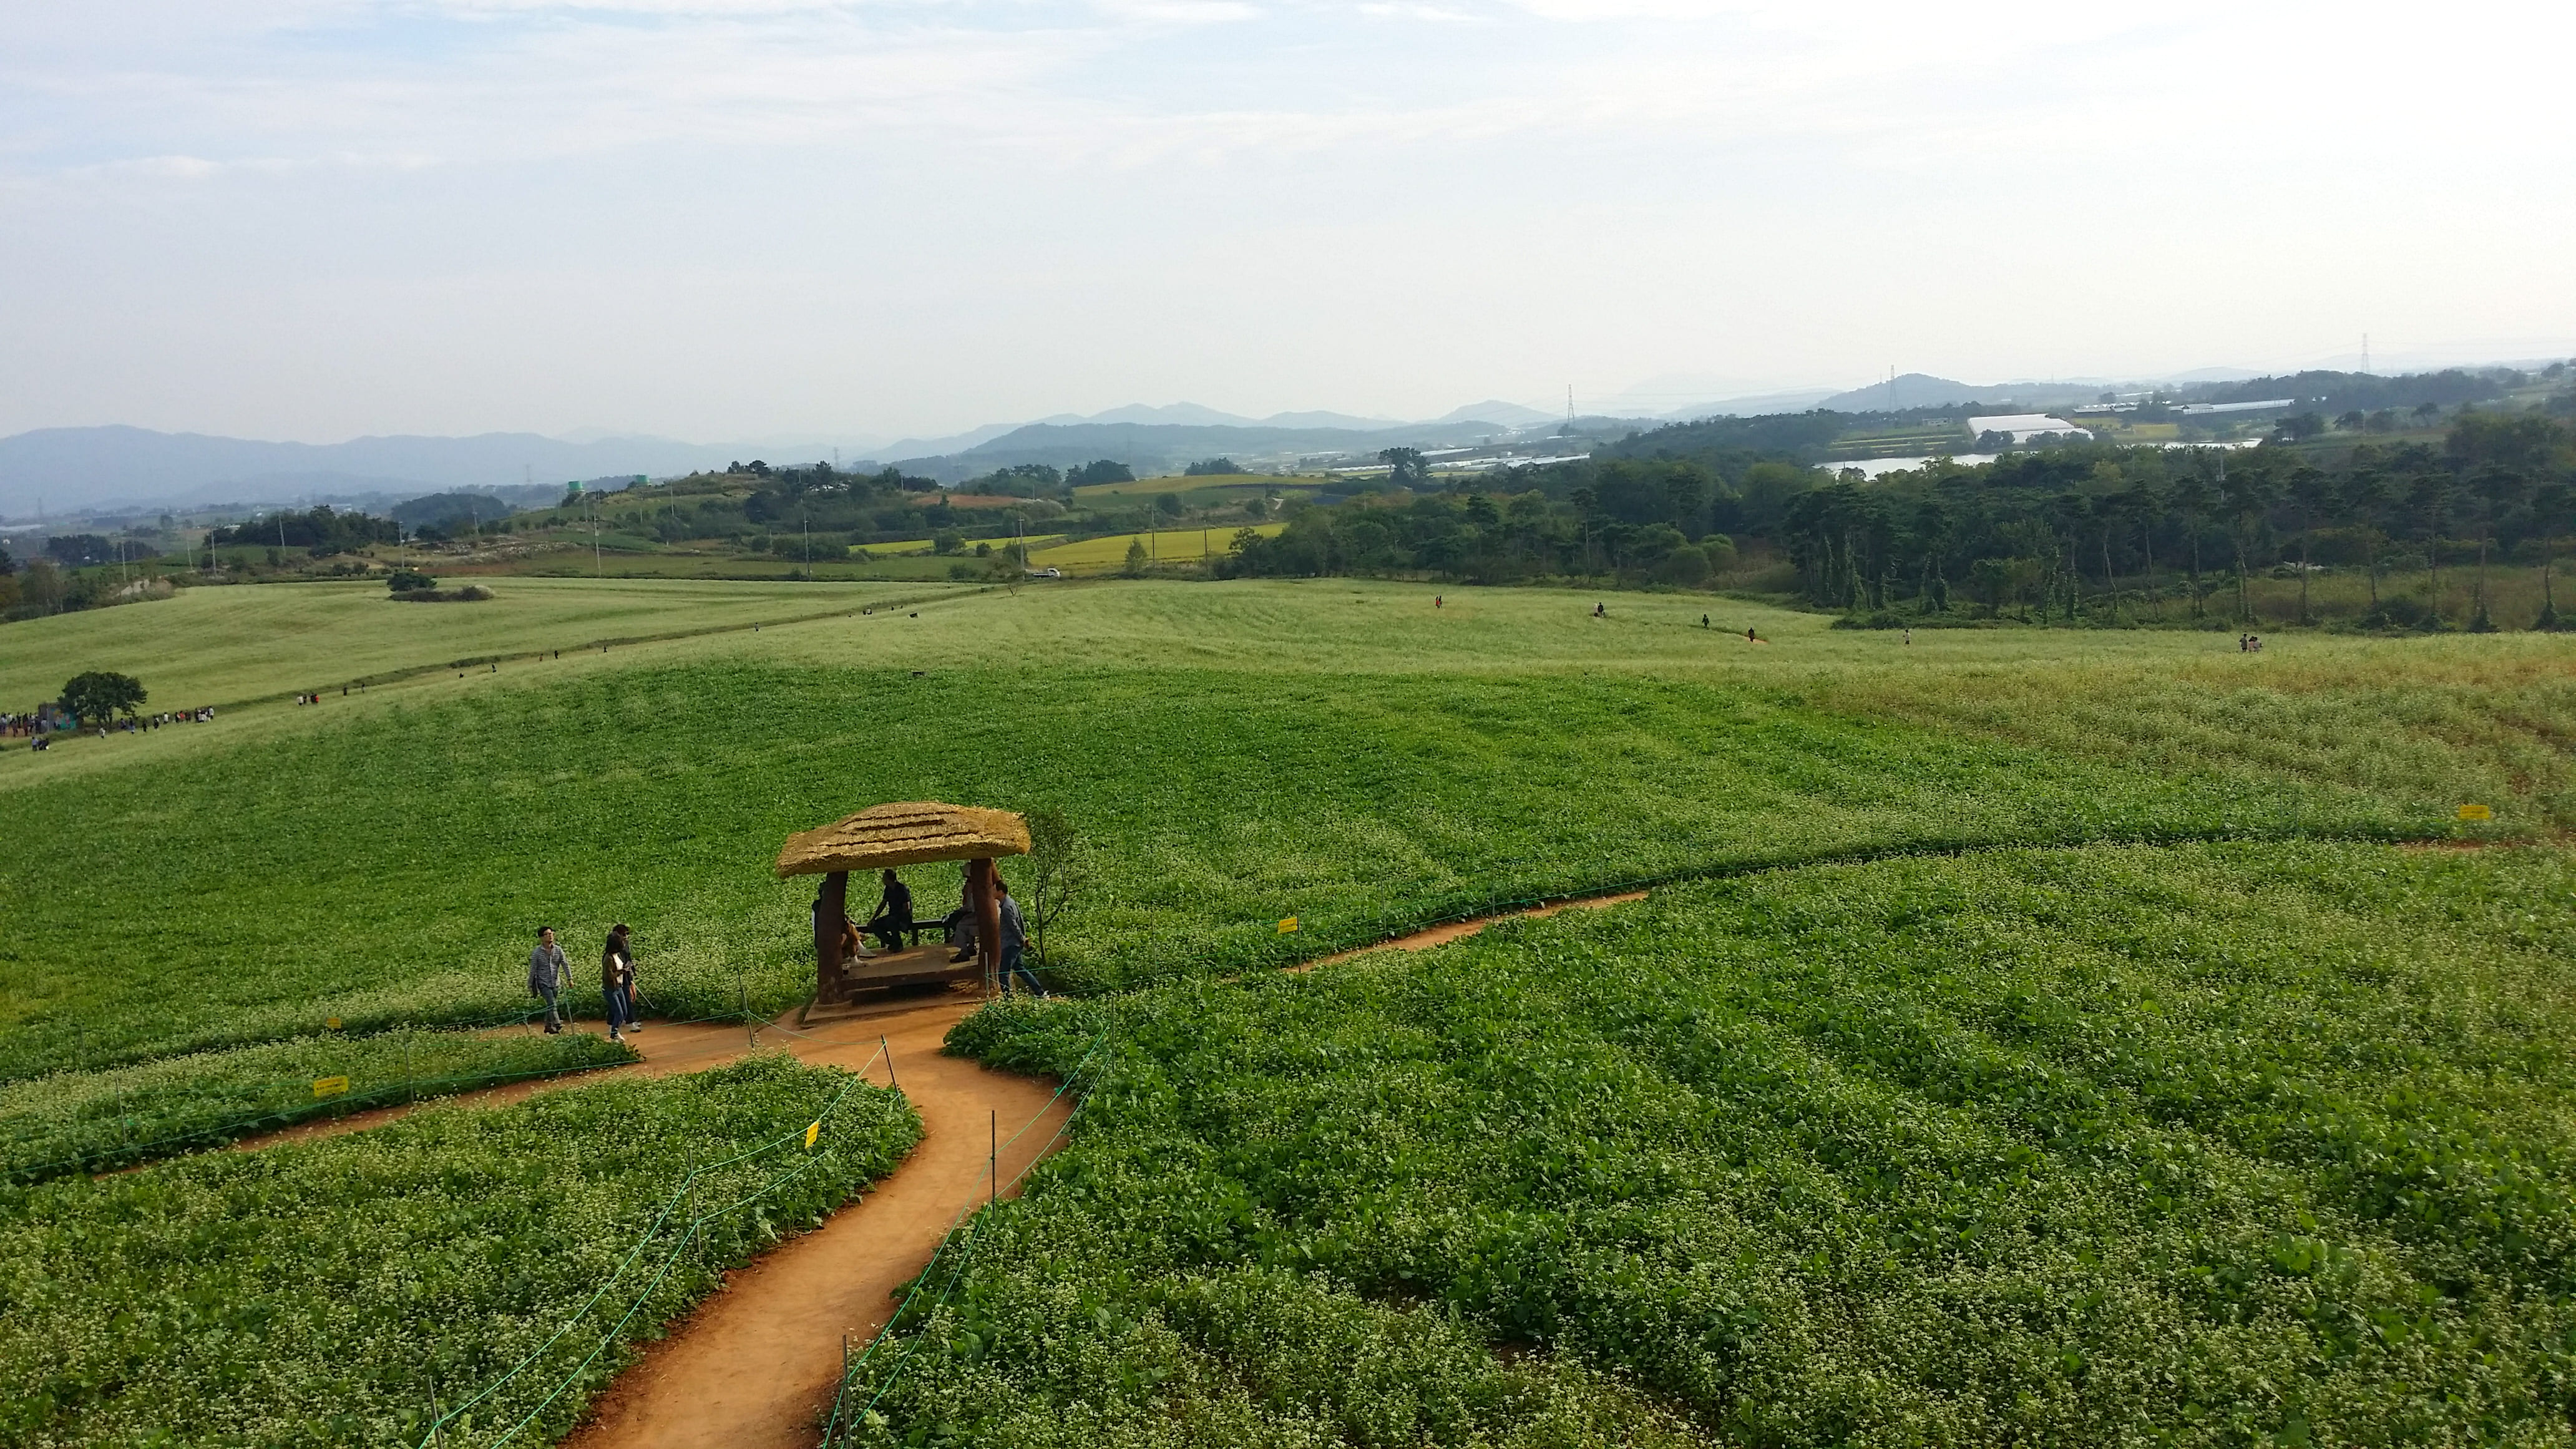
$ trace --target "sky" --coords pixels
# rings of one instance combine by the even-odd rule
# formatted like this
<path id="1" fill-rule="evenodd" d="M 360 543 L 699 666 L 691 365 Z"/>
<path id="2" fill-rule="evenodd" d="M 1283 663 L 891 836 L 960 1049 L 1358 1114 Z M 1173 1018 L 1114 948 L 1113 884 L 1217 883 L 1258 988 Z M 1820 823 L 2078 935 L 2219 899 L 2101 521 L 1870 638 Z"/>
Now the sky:
<path id="1" fill-rule="evenodd" d="M 1136 402 L 1423 417 L 1486 398 L 1590 408 L 1868 381 L 1893 367 L 1974 381 L 2298 366 L 2341 360 L 2459 361 L 2576 352 L 2576 177 L 2562 112 L 2576 8 L 2562 4 L 1840 3 L 1836 0 L 422 0 L 396 5 L 330 0 L 27 0 L 0 7 L 0 431 L 109 423 L 322 443 L 365 434 L 601 429 L 698 440 L 899 437 Z"/>

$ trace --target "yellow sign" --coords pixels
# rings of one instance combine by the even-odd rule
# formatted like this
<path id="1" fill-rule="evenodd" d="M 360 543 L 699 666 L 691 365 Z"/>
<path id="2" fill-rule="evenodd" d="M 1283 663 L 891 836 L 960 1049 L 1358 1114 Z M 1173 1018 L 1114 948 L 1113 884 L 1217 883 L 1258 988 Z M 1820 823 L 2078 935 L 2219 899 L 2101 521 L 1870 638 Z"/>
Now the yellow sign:
<path id="1" fill-rule="evenodd" d="M 342 1028 L 342 1019 L 337 1016 L 326 1018 L 326 1029 L 337 1031 Z"/>
<path id="2" fill-rule="evenodd" d="M 1279 921 L 1276 929 L 1279 934 L 1293 933 L 1299 929 L 1299 922 L 1298 917 L 1292 915 Z"/>
<path id="3" fill-rule="evenodd" d="M 804 1136 L 804 1145 L 809 1151 L 813 1148 L 818 1138 L 820 1124 L 818 1120 L 810 1124 Z"/>
<path id="4" fill-rule="evenodd" d="M 2460 820 L 2472 820 L 2483 821 L 2492 819 L 2492 809 L 2484 804 L 2464 804 L 2458 807 L 2457 816 Z"/>
<path id="5" fill-rule="evenodd" d="M 351 1080 L 345 1075 L 336 1075 L 315 1079 L 312 1084 L 313 1095 L 317 1099 L 343 1094 L 349 1090 Z"/>

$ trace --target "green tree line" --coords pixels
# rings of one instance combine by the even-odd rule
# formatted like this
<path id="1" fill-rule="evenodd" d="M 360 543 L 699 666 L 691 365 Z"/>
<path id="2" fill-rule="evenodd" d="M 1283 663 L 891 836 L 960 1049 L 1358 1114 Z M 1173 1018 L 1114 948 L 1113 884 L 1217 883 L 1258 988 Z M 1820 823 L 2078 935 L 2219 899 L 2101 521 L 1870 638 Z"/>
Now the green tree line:
<path id="1" fill-rule="evenodd" d="M 2485 585 L 2489 566 L 2509 560 L 2543 566 L 2542 627 L 2555 626 L 2553 555 L 2575 529 L 2576 430 L 2544 412 L 2464 411 L 2440 442 L 2182 449 L 2088 444 L 2017 453 L 1971 467 L 1943 462 L 1872 481 L 1802 461 L 1820 415 L 1715 420 L 1639 436 L 1611 456 L 1461 479 L 1434 492 L 1401 490 L 1293 509 L 1279 537 L 1240 536 L 1225 572 L 1258 576 L 1397 571 L 1496 584 L 1547 575 L 1697 585 L 1758 549 L 1787 567 L 1792 591 L 1810 605 L 1862 615 L 1976 613 L 2093 621 L 2172 601 L 2180 618 L 2250 617 L 2252 580 L 2284 575 L 2300 582 L 2298 617 L 2311 618 L 2306 586 L 2328 569 L 2361 577 L 2371 625 L 2493 627 Z M 2473 601 L 2461 618 L 2440 615 L 2443 571 L 2463 574 Z M 2430 600 L 2385 586 L 2398 572 L 2431 574 Z"/>

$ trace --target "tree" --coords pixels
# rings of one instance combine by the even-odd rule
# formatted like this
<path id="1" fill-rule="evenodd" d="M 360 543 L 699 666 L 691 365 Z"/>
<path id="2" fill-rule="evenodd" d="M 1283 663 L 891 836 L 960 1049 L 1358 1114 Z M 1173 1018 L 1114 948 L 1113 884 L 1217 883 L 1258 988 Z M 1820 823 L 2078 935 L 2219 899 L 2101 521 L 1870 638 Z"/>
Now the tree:
<path id="1" fill-rule="evenodd" d="M 2155 589 L 2155 576 L 2152 548 L 2152 537 L 2155 525 L 2162 513 L 2162 502 L 2150 479 L 2140 476 L 2120 499 L 2122 510 L 2138 523 L 2144 562 L 2144 586 L 2147 602 L 2161 613 Z"/>
<path id="2" fill-rule="evenodd" d="M 2451 500 L 2451 482 L 2447 475 L 2437 472 L 2418 474 L 2410 486 L 2407 502 L 2421 535 L 2426 540 L 2431 591 L 2431 618 L 2436 626 L 2440 621 L 2439 556 L 2441 537 Z"/>
<path id="3" fill-rule="evenodd" d="M 2537 489 L 2533 498 L 2534 530 L 2542 549 L 2544 597 L 2543 607 L 2533 627 L 2538 630 L 2555 630 L 2561 627 L 2554 605 L 2552 569 L 2558 537 L 2570 528 L 2571 518 L 2576 518 L 2576 496 L 2567 484 L 2554 482 Z"/>
<path id="4" fill-rule="evenodd" d="M 2223 503 L 2232 521 L 2231 537 L 2235 547 L 2240 620 L 2250 621 L 2249 554 L 2276 493 L 2269 473 L 2255 467 L 2240 467 L 2233 478 L 2226 477 L 2222 458 L 2220 484 Z"/>
<path id="5" fill-rule="evenodd" d="M 147 692 L 140 682 L 124 674 L 105 671 L 89 671 L 76 676 L 66 683 L 59 698 L 62 706 L 85 723 L 99 723 L 120 714 L 131 719 L 147 697 Z"/>
<path id="6" fill-rule="evenodd" d="M 1248 472 L 1229 457 L 1219 457 L 1193 462 L 1184 467 L 1184 476 L 1224 476 L 1239 475 Z"/>
<path id="7" fill-rule="evenodd" d="M 434 577 L 408 569 L 398 569 L 388 579 L 389 591 L 400 592 L 435 588 L 437 582 Z"/>
<path id="8" fill-rule="evenodd" d="M 2175 487 L 2171 501 L 2184 520 L 2190 549 L 2189 580 L 2194 618 L 2203 613 L 2202 593 L 2200 585 L 2200 542 L 2215 498 L 2207 482 L 2196 470 Z"/>
<path id="9" fill-rule="evenodd" d="M 1382 449 L 1378 456 L 1390 469 L 1388 481 L 1391 486 L 1403 487 L 1420 486 L 1428 481 L 1427 463 L 1421 449 L 1407 447 Z"/>
<path id="10" fill-rule="evenodd" d="M 1051 804 L 1030 811 L 1026 818 L 1030 838 L 1029 881 L 1026 896 L 1026 913 L 1034 950 L 1042 967 L 1054 964 L 1048 948 L 1049 927 L 1088 883 L 1090 861 L 1087 845 L 1064 812 Z"/>
<path id="11" fill-rule="evenodd" d="M 1131 467 L 1115 460 L 1101 459 L 1071 470 L 1065 476 L 1065 483 L 1077 487 L 1135 481 L 1135 475 Z"/>
<path id="12" fill-rule="evenodd" d="M 1920 558 L 1920 575 L 1918 583 L 1918 613 L 1929 613 L 1936 607 L 1946 609 L 1946 579 L 1936 604 L 1934 580 L 1951 531 L 1949 514 L 1938 498 L 1926 496 L 1918 505 L 1913 523 L 1913 531 Z"/>
<path id="13" fill-rule="evenodd" d="M 2529 481 L 2516 470 L 2506 466 L 2490 465 L 2479 473 L 2474 482 L 2481 502 L 2475 615 L 2470 626 L 2473 632 L 2493 632 L 2495 627 L 2490 616 L 2486 586 L 2488 552 L 2495 534 L 2498 517 L 2519 503 L 2529 491 Z"/>
<path id="14" fill-rule="evenodd" d="M 2387 479 L 2375 468 L 2364 468 L 2354 472 L 2346 482 L 2340 505 L 2354 521 L 2364 547 L 2369 599 L 2373 616 L 2380 612 L 2377 588 L 2377 549 L 2384 536 L 2379 524 L 2391 499 Z"/>
<path id="15" fill-rule="evenodd" d="M 1129 578 L 1143 577 L 1149 565 L 1149 554 L 1145 544 L 1141 538 L 1132 538 L 1125 554 L 1122 575 Z"/>
<path id="16" fill-rule="evenodd" d="M 2334 493 L 2326 475 L 2315 467 L 2302 466 L 2292 474 L 2289 487 L 2290 495 L 2300 514 L 2300 538 L 2301 568 L 2298 621 L 2303 625 L 2311 624 L 2308 584 L 2310 564 L 2310 545 L 2316 514 L 2334 503 Z"/>

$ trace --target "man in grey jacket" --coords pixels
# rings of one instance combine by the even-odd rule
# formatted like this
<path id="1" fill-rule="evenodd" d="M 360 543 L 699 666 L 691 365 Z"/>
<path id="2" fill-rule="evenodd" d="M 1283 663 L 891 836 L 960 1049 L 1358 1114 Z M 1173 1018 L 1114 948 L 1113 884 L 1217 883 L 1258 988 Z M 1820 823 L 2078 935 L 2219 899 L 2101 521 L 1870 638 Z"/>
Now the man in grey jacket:
<path id="1" fill-rule="evenodd" d="M 999 985 L 1003 995 L 1011 994 L 1014 974 L 1027 983 L 1027 990 L 1034 996 L 1044 998 L 1047 993 L 1034 975 L 1023 965 L 1023 954 L 1027 941 L 1024 919 L 1018 904 L 996 872 L 992 878 L 994 888 L 999 896 L 1000 954 Z"/>
<path id="2" fill-rule="evenodd" d="M 538 933 L 538 944 L 531 954 L 528 964 L 528 984 L 530 991 L 544 1001 L 547 1034 L 559 1034 L 563 1028 L 557 1007 L 558 995 L 568 977 L 568 962 L 556 941 L 552 927 L 543 927 Z"/>

